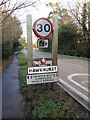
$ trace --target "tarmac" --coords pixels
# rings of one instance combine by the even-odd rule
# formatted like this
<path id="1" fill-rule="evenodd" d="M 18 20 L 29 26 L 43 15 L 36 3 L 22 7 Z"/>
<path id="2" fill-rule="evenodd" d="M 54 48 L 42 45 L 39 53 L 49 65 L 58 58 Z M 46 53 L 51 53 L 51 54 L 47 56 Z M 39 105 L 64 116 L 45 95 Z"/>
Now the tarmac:
<path id="1" fill-rule="evenodd" d="M 19 87 L 18 72 L 18 68 L 19 68 L 18 64 L 18 60 L 14 54 L 11 62 L 5 70 L 3 71 L 2 76 L 2 118 L 24 118 L 24 100 L 22 95 L 19 91 Z"/>

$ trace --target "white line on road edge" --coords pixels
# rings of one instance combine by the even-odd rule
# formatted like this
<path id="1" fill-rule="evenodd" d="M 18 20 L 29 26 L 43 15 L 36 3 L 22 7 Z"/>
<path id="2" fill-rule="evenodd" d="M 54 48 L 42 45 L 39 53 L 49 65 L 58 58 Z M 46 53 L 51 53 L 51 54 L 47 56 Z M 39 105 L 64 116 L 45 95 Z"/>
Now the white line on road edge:
<path id="1" fill-rule="evenodd" d="M 83 67 L 83 66 L 75 64 L 77 65 L 75 66 L 82 67 Z"/>
<path id="2" fill-rule="evenodd" d="M 88 83 L 86 82 L 90 83 L 90 81 L 82 81 L 81 83 L 85 85 L 85 83 Z"/>
<path id="3" fill-rule="evenodd" d="M 59 78 L 60 81 L 60 83 L 57 83 L 60 87 L 62 87 L 67 93 L 70 94 L 74 99 L 76 99 L 81 105 L 84 106 L 86 109 L 90 111 L 90 107 L 88 105 L 90 104 L 90 98 L 87 97 L 87 96 L 86 96 L 77 90 L 77 89 L 74 88 L 65 82 L 63 80 Z M 67 90 L 68 87 L 72 91 L 77 95 L 83 98 L 87 102 L 87 104 L 83 103 L 83 101 L 80 100 L 80 98 L 77 97 L 73 93 Z M 63 87 L 64 84 L 67 88 Z M 60 83 L 62 83 L 60 84 Z M 61 85 L 61 84 L 63 84 Z"/>
<path id="4" fill-rule="evenodd" d="M 76 89 L 71 86 L 65 82 L 63 82 L 65 81 L 59 78 L 60 82 L 66 86 L 74 92 L 80 96 L 85 100 L 88 102 L 90 99 L 90 98 L 89 98 L 82 93 L 80 92 Z M 58 84 L 59 86 L 59 83 Z"/>
<path id="5" fill-rule="evenodd" d="M 77 64 L 75 64 L 71 63 L 62 61 L 64 63 L 70 64 L 71 66 L 71 64 L 78 67 L 85 67 Z M 59 61 L 58 60 L 58 62 L 59 62 Z M 60 62 L 61 62 L 61 61 L 60 60 Z"/>
<path id="6" fill-rule="evenodd" d="M 77 76 L 83 75 L 86 76 L 90 76 L 90 74 L 78 73 L 74 73 L 76 74 L 72 74 L 67 77 L 68 79 L 69 80 L 75 84 L 83 89 L 88 92 L 90 92 L 88 89 L 88 88 L 85 87 L 73 80 L 72 77 Z"/>

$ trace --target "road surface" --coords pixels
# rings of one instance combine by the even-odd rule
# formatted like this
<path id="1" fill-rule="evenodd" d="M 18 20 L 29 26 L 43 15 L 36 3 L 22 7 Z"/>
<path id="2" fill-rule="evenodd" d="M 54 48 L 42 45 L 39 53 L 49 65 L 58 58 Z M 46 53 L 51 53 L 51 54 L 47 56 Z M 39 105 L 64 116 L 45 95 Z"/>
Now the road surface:
<path id="1" fill-rule="evenodd" d="M 88 72 L 88 67 L 89 61 L 86 61 L 73 58 L 67 57 L 62 57 L 59 55 L 58 54 L 58 59 L 59 75 L 59 81 L 58 85 L 65 89 L 68 93 L 72 96 L 81 104 L 87 109 L 90 111 L 90 80 L 88 79 L 90 76 L 90 74 Z M 51 53 L 41 52 L 40 52 L 33 50 L 33 57 L 36 58 L 50 58 L 52 57 Z M 26 56 L 27 52 L 27 51 L 23 51 L 23 52 Z"/>

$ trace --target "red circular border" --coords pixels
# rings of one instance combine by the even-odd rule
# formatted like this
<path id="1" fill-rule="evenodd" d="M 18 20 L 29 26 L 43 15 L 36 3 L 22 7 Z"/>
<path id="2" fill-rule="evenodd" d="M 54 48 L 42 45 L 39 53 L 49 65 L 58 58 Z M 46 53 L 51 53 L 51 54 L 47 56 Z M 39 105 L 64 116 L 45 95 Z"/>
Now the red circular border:
<path id="1" fill-rule="evenodd" d="M 52 34 L 53 28 L 53 26 L 51 22 L 48 18 L 40 18 L 36 20 L 33 25 L 33 30 L 36 36 L 40 38 L 44 38 L 42 39 L 47 38 Z M 45 20 L 49 22 L 51 26 L 51 30 L 48 35 L 44 36 L 39 35 L 36 30 L 36 25 L 39 20 Z"/>

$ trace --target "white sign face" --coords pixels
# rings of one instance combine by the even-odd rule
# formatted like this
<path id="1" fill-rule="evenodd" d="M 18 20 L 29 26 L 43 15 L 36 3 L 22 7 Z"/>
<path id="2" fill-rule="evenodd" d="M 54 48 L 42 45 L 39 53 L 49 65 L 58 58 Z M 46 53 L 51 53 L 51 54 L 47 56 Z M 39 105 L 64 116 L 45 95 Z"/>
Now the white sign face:
<path id="1" fill-rule="evenodd" d="M 45 18 L 39 18 L 39 19 L 35 21 L 34 25 L 34 29 L 33 29 L 36 36 L 40 38 L 48 38 L 51 34 L 53 30 L 53 26 L 49 19 Z"/>
<path id="2" fill-rule="evenodd" d="M 47 66 L 43 67 L 32 67 L 28 68 L 28 74 L 32 74 L 45 73 L 49 73 L 58 72 L 58 70 L 57 66 Z"/>
<path id="3" fill-rule="evenodd" d="M 37 44 L 38 48 L 48 48 L 48 39 L 38 39 Z"/>
<path id="4" fill-rule="evenodd" d="M 47 74 L 42 74 L 28 75 L 26 76 L 27 82 L 27 84 L 33 84 L 46 83 L 54 82 L 58 82 L 58 73 L 49 73 Z"/>
<path id="5" fill-rule="evenodd" d="M 51 31 L 50 23 L 49 23 L 45 20 L 41 20 L 39 21 L 38 21 L 36 25 L 36 29 L 38 33 L 39 34 L 41 35 L 39 36 L 47 36 L 49 32 L 50 31 Z"/>

